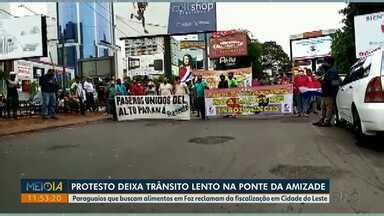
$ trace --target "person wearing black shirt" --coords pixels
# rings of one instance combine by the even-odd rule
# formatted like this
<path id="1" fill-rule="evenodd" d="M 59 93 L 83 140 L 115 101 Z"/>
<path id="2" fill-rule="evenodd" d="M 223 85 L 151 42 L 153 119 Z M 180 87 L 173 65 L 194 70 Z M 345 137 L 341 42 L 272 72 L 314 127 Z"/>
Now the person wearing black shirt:
<path id="1" fill-rule="evenodd" d="M 19 99 L 17 89 L 19 87 L 18 83 L 16 79 L 16 73 L 14 72 L 10 72 L 10 78 L 6 80 L 7 88 L 7 98 L 6 102 L 7 112 L 7 117 L 10 118 L 11 118 L 11 110 L 13 114 L 13 118 L 17 119 L 17 111 L 19 103 Z"/>
<path id="2" fill-rule="evenodd" d="M 334 60 L 331 58 L 327 58 L 325 64 L 326 72 L 323 76 L 321 83 L 321 88 L 322 92 L 321 97 L 321 119 L 317 122 L 313 123 L 313 125 L 323 127 L 328 127 L 332 126 L 331 121 L 336 108 L 336 96 L 339 89 L 340 82 L 340 78 L 334 66 Z"/>
<path id="3" fill-rule="evenodd" d="M 40 82 L 42 94 L 43 101 L 42 108 L 42 117 L 45 119 L 51 118 L 53 119 L 57 119 L 56 115 L 55 117 L 56 111 L 56 93 L 58 89 L 58 85 L 56 79 L 54 75 L 54 71 L 53 69 L 49 69 L 47 73 L 42 78 L 41 76 Z"/>
<path id="4" fill-rule="evenodd" d="M 218 85 L 218 88 L 228 88 L 228 81 L 226 80 L 224 75 L 222 73 L 220 76 L 220 81 Z"/>

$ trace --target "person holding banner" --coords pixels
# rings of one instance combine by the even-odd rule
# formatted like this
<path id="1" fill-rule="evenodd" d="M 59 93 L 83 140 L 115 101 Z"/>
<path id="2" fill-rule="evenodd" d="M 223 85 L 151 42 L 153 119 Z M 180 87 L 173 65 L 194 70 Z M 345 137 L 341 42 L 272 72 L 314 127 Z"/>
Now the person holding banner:
<path id="1" fill-rule="evenodd" d="M 123 96 L 127 94 L 127 91 L 125 86 L 121 81 L 121 79 L 117 79 L 116 89 L 118 92 L 118 94 Z"/>
<path id="2" fill-rule="evenodd" d="M 160 83 L 159 90 L 160 95 L 172 95 L 173 87 L 169 82 L 167 78 L 166 78 Z"/>
<path id="3" fill-rule="evenodd" d="M 157 92 L 156 87 L 154 82 L 150 79 L 147 84 L 147 86 L 145 90 L 145 94 L 148 95 L 157 95 Z"/>
<path id="4" fill-rule="evenodd" d="M 205 120 L 206 118 L 205 110 L 204 91 L 206 89 L 208 89 L 208 86 L 206 82 L 202 80 L 202 75 L 198 75 L 197 81 L 196 82 L 194 86 L 195 95 L 197 103 L 198 110 L 200 114 L 202 120 Z"/>
<path id="5" fill-rule="evenodd" d="M 305 115 L 304 113 L 306 113 L 306 106 L 305 101 L 306 103 L 304 96 L 300 90 L 301 88 L 306 86 L 308 82 L 308 78 L 302 69 L 299 69 L 298 74 L 295 76 L 294 81 L 294 96 L 296 100 L 296 105 L 297 109 L 298 117 Z"/>
<path id="6" fill-rule="evenodd" d="M 308 80 L 306 87 L 302 87 L 302 93 L 305 99 L 306 109 L 306 113 L 308 114 L 312 111 L 316 114 L 317 104 L 318 99 L 321 95 L 321 85 L 320 83 L 313 74 L 311 70 L 312 69 L 307 68 L 306 71 L 307 76 Z"/>
<path id="7" fill-rule="evenodd" d="M 224 74 L 221 74 L 220 77 L 220 81 L 218 85 L 218 87 L 219 89 L 228 88 L 228 81 L 226 79 Z"/>
<path id="8" fill-rule="evenodd" d="M 238 87 L 238 83 L 236 79 L 235 77 L 234 79 L 234 75 L 233 72 L 229 72 L 228 75 L 228 87 L 230 88 L 234 88 Z"/>
<path id="9" fill-rule="evenodd" d="M 184 95 L 189 94 L 189 90 L 187 84 L 183 82 L 181 82 L 179 77 L 176 77 L 175 79 L 174 90 L 174 94 L 177 95 Z"/>
<path id="10" fill-rule="evenodd" d="M 115 97 L 118 93 L 117 89 L 115 85 L 115 81 L 113 80 L 111 80 L 110 84 L 107 90 L 107 95 L 108 99 L 107 104 L 107 111 L 108 113 L 113 115 L 113 120 L 117 120 L 117 116 L 115 104 Z"/>

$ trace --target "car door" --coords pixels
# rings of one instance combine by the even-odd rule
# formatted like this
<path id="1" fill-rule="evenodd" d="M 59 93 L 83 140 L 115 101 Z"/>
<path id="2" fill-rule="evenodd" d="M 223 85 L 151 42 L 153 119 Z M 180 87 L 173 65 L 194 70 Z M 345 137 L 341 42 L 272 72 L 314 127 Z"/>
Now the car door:
<path id="1" fill-rule="evenodd" d="M 353 123 L 352 106 L 354 97 L 353 96 L 354 89 L 356 89 L 357 88 L 356 83 L 357 85 L 358 75 L 358 70 L 361 70 L 359 69 L 358 69 L 351 74 L 351 80 L 345 87 L 345 96 L 344 94 L 345 100 L 344 98 L 345 106 L 345 117 L 348 122 Z"/>
<path id="2" fill-rule="evenodd" d="M 341 119 L 348 120 L 347 118 L 347 114 L 346 114 L 348 110 L 346 95 L 347 91 L 347 86 L 349 86 L 351 79 L 351 73 L 350 73 L 348 74 L 347 74 L 342 83 L 337 95 L 337 100 L 336 100 L 338 112 Z"/>

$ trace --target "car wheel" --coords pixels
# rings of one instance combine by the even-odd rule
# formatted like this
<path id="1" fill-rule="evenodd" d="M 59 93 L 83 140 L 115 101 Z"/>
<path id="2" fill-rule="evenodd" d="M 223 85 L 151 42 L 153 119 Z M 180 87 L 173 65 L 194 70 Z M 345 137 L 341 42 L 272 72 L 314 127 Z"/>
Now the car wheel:
<path id="1" fill-rule="evenodd" d="M 365 140 L 366 136 L 363 132 L 362 129 L 361 120 L 357 110 L 354 106 L 352 109 L 353 119 L 353 128 L 352 126 L 353 132 L 359 144 L 361 145 L 364 140 Z"/>

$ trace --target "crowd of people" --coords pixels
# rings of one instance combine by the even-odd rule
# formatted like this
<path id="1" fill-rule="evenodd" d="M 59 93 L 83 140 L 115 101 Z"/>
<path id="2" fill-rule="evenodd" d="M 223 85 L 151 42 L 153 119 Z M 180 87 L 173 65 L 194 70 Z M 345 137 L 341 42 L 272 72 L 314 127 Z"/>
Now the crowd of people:
<path id="1" fill-rule="evenodd" d="M 137 76 L 132 79 L 128 77 L 123 81 L 120 79 L 114 79 L 112 76 L 112 79 L 107 81 L 107 86 L 106 90 L 107 98 L 106 109 L 108 113 L 113 114 L 115 120 L 116 116 L 114 97 L 118 95 L 134 95 L 138 96 L 143 95 L 190 95 L 191 101 L 191 106 L 192 110 L 197 111 L 202 118 L 205 118 L 204 97 L 204 89 L 208 88 L 206 83 L 202 81 L 202 76 L 198 76 L 192 79 L 187 82 L 182 82 L 180 77 L 176 77 L 172 80 L 164 77 L 161 77 L 155 80 L 151 79 L 146 76 Z"/>
<path id="2" fill-rule="evenodd" d="M 156 79 L 152 79 L 147 76 L 137 76 L 132 79 L 128 77 L 123 80 L 113 77 L 104 80 L 87 78 L 84 80 L 77 76 L 68 90 L 60 90 L 53 70 L 49 70 L 45 75 L 41 77 L 39 83 L 41 87 L 41 114 L 44 119 L 56 119 L 56 111 L 69 112 L 75 111 L 83 114 L 87 111 L 93 112 L 98 110 L 102 107 L 116 119 L 115 100 L 115 96 L 120 95 L 190 95 L 191 110 L 203 119 L 206 119 L 204 99 L 204 90 L 208 89 L 208 85 L 203 79 L 201 75 L 193 76 L 187 64 L 185 64 L 181 77 L 176 76 L 172 80 L 165 77 L 160 77 Z M 293 84 L 293 89 L 294 113 L 299 117 L 308 117 L 310 112 L 316 113 L 321 110 L 321 117 L 319 121 L 313 124 L 319 126 L 331 126 L 331 120 L 335 113 L 335 98 L 337 93 L 340 80 L 334 68 L 332 59 L 328 59 L 324 66 L 326 73 L 321 76 L 315 75 L 309 68 L 297 70 L 293 79 L 284 73 L 271 78 L 264 74 L 261 78 L 252 80 L 252 86 L 275 85 Z M 11 118 L 11 112 L 13 117 L 17 119 L 18 97 L 17 89 L 19 86 L 14 73 L 12 72 L 7 80 L 7 100 L 2 99 L 1 102 L 6 101 L 1 108 L 5 107 L 9 118 Z M 240 85 L 231 71 L 227 76 L 221 74 L 217 88 L 221 89 L 228 88 L 235 88 Z M 184 62 L 188 63 L 187 55 Z"/>
<path id="3" fill-rule="evenodd" d="M 318 109 L 318 105 L 320 96 L 321 85 L 318 76 L 314 75 L 310 69 L 306 68 L 307 69 L 298 69 L 295 76 L 293 84 L 294 88 L 294 105 L 295 109 L 294 111 L 298 117 L 304 116 L 302 117 L 309 117 L 309 113 L 312 112 L 316 113 Z"/>
<path id="4" fill-rule="evenodd" d="M 322 66 L 325 73 L 320 76 L 314 75 L 310 69 L 298 69 L 293 83 L 294 87 L 294 102 L 295 112 L 298 117 L 308 117 L 310 112 L 318 113 L 316 112 L 321 110 L 320 120 L 314 123 L 312 125 L 323 127 L 328 127 L 332 126 L 332 120 L 336 113 L 336 97 L 341 80 L 336 71 L 333 60 L 332 58 L 327 58 L 325 63 Z"/>

